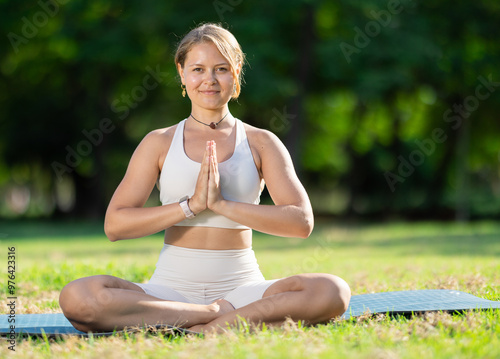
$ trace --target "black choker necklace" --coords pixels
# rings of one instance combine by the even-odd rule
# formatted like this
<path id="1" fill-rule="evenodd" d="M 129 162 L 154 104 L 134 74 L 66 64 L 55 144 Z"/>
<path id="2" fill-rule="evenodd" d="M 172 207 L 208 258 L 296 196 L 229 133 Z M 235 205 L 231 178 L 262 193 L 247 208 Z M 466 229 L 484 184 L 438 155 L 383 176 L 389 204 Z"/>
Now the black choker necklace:
<path id="1" fill-rule="evenodd" d="M 229 112 L 223 117 L 223 118 L 216 123 L 214 122 L 209 123 L 211 124 L 207 124 L 198 120 L 191 114 L 190 115 L 195 121 L 207 126 L 208 126 L 212 129 L 216 129 L 219 124 L 221 123 L 228 114 Z"/>

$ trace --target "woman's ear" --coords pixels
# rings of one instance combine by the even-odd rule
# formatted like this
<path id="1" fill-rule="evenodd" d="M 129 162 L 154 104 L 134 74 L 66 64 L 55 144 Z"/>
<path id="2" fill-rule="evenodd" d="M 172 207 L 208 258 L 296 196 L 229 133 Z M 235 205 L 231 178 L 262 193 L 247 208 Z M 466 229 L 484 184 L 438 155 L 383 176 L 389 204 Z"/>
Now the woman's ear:
<path id="1" fill-rule="evenodd" d="M 177 70 L 181 79 L 181 83 L 185 85 L 185 83 L 183 69 L 180 63 L 177 63 Z"/>

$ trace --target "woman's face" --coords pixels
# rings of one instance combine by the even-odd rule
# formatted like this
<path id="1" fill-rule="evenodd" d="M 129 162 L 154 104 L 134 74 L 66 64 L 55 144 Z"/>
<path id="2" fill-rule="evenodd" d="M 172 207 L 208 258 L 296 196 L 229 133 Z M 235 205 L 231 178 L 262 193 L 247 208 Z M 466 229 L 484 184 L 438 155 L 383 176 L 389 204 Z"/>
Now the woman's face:
<path id="1" fill-rule="evenodd" d="M 187 94 L 192 102 L 193 107 L 198 106 L 202 108 L 214 110 L 225 106 L 229 101 L 232 95 L 235 82 L 229 63 L 212 42 L 205 42 L 194 46 L 188 53 L 183 68 L 178 64 L 178 69 L 182 82 L 186 87 Z M 236 69 L 236 73 L 239 74 L 239 69 Z"/>

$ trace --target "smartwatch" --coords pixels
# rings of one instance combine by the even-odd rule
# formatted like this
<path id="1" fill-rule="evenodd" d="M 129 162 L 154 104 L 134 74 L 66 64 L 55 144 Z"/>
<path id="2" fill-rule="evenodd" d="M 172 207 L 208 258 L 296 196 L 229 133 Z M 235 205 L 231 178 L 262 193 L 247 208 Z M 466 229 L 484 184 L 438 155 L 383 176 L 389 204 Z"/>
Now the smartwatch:
<path id="1" fill-rule="evenodd" d="M 180 206 L 184 213 L 187 219 L 192 219 L 196 216 L 195 215 L 191 210 L 189 207 L 188 202 L 189 198 L 190 197 L 186 196 L 182 198 L 181 198 L 179 202 Z"/>

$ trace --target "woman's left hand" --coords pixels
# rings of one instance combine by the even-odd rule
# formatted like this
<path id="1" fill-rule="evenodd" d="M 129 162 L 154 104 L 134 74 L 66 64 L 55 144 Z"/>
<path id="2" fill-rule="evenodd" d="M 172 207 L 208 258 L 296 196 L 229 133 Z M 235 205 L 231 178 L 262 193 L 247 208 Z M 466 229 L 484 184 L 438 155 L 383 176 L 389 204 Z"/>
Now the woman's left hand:
<path id="1" fill-rule="evenodd" d="M 220 183 L 221 184 L 219 171 L 218 170 L 218 164 L 216 150 L 216 145 L 215 141 L 211 141 L 209 148 L 209 179 L 208 184 L 207 207 L 217 213 L 217 207 L 224 199 L 221 193 Z"/>

